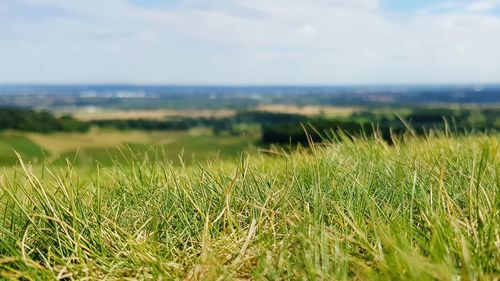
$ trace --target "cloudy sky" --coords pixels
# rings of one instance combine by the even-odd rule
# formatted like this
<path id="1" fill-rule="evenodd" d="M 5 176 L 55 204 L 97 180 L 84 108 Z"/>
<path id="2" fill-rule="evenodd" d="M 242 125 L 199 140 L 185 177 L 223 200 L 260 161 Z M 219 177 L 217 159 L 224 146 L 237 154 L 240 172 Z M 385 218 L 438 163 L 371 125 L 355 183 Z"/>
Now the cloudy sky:
<path id="1" fill-rule="evenodd" d="M 121 83 L 190 84 L 330 84 L 441 83 L 477 83 L 500 82 L 500 0 L 257 0 L 0 0 L 0 83 Z"/>

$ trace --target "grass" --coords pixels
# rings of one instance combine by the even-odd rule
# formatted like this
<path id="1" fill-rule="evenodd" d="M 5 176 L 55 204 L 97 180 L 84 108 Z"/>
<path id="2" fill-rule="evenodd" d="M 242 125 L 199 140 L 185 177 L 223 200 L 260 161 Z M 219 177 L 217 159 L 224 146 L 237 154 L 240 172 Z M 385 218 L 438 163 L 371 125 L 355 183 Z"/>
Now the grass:
<path id="1" fill-rule="evenodd" d="M 410 138 L 390 146 L 378 140 L 346 140 L 291 153 L 275 150 L 268 155 L 243 153 L 233 161 L 210 161 L 193 165 L 173 166 L 159 153 L 143 158 L 128 157 L 127 162 L 97 169 L 91 176 L 82 175 L 76 167 L 57 168 L 23 165 L 0 181 L 0 275 L 8 279 L 141 279 L 232 280 L 237 279 L 280 280 L 492 280 L 500 278 L 500 191 L 499 138 L 495 136 L 457 136 L 437 135 L 422 139 Z"/>
<path id="2" fill-rule="evenodd" d="M 46 160 L 53 165 L 65 165 L 66 159 L 70 159 L 76 166 L 93 166 L 96 161 L 103 165 L 112 165 L 117 161 L 124 161 L 123 157 L 116 157 L 112 159 L 111 155 L 120 155 L 125 151 L 125 156 L 151 154 L 160 149 L 171 162 L 180 163 L 180 161 L 191 162 L 195 159 L 202 161 L 206 159 L 222 159 L 233 158 L 238 155 L 242 148 L 252 149 L 252 145 L 257 141 L 258 137 L 253 135 L 247 137 L 224 135 L 215 135 L 208 129 L 194 129 L 190 131 L 149 132 L 137 131 L 92 130 L 86 133 L 59 133 L 45 134 L 14 132 L 0 133 L 0 166 L 9 167 L 18 162 L 14 151 L 19 152 L 25 161 L 36 162 L 42 162 Z"/>
<path id="3" fill-rule="evenodd" d="M 287 104 L 264 104 L 257 107 L 256 106 L 256 110 L 265 112 L 278 113 L 296 114 L 310 116 L 340 117 L 347 117 L 356 112 L 362 111 L 364 109 L 362 107 L 350 106 L 343 106 L 321 105 L 302 105 L 302 106 Z"/>
<path id="4" fill-rule="evenodd" d="M 27 137 L 36 143 L 43 147 L 53 155 L 57 156 L 61 154 L 81 149 L 104 148 L 112 148 L 124 143 L 151 143 L 147 133 L 135 131 L 126 132 L 114 131 L 93 130 L 86 133 L 54 133 L 48 134 L 32 133 L 28 133 Z"/>
<path id="5" fill-rule="evenodd" d="M 69 111 L 61 111 L 57 113 L 60 115 L 69 113 L 77 119 L 84 121 L 99 120 L 121 120 L 138 119 L 161 120 L 166 120 L 174 118 L 225 118 L 235 116 L 237 111 L 233 109 L 169 109 L 147 110 L 137 110 L 103 109 L 92 108 L 91 110 Z M 263 104 L 250 109 L 264 112 L 298 114 L 312 116 L 320 115 L 332 117 L 347 116 L 360 111 L 364 108 L 351 106 L 328 106 L 304 105 L 300 106 L 287 104 Z"/>
<path id="6" fill-rule="evenodd" d="M 169 109 L 147 110 L 131 110 L 109 109 L 100 109 L 93 111 L 70 111 L 69 113 L 77 119 L 84 121 L 99 120 L 121 120 L 138 119 L 161 120 L 165 120 L 175 118 L 221 118 L 234 116 L 237 112 L 235 110 L 225 109 L 216 109 L 212 110 L 208 109 Z M 69 112 L 64 111 L 59 114 L 65 114 Z"/>
<path id="7" fill-rule="evenodd" d="M 10 133 L 2 133 L 0 136 L 0 165 L 7 166 L 15 165 L 19 161 L 14 151 L 18 151 L 24 159 L 28 159 L 35 162 L 39 160 L 43 160 L 48 153 L 47 151 L 35 142 L 34 142 L 24 135 L 15 133 L 8 132 Z"/>
<path id="8" fill-rule="evenodd" d="M 118 147 L 96 148 L 88 148 L 61 154 L 54 163 L 62 164 L 69 158 L 76 166 L 84 166 L 93 165 L 96 161 L 105 166 L 111 166 L 117 162 L 127 163 L 127 158 L 132 157 L 138 157 L 142 160 L 144 156 L 152 157 L 160 151 L 164 161 L 178 165 L 183 163 L 187 164 L 196 161 L 204 161 L 208 159 L 213 161 L 223 159 L 233 159 L 241 153 L 242 148 L 246 148 L 250 151 L 255 151 L 255 148 L 251 146 L 254 139 L 244 140 L 240 137 L 236 136 L 225 136 L 221 137 L 215 136 L 195 136 L 183 135 L 183 138 L 172 138 L 166 143 L 161 142 L 154 144 L 129 143 Z"/>

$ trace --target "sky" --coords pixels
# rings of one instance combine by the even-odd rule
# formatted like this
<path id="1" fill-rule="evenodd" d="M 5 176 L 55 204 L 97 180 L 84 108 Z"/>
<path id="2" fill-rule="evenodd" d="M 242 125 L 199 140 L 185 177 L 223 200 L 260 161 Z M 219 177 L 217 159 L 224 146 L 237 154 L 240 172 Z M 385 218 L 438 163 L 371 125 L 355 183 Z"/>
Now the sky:
<path id="1" fill-rule="evenodd" d="M 82 84 L 89 83 L 239 85 L 342 85 L 365 84 L 484 83 L 500 83 L 500 0 L 206 0 L 0 0 L 0 83 Z"/>

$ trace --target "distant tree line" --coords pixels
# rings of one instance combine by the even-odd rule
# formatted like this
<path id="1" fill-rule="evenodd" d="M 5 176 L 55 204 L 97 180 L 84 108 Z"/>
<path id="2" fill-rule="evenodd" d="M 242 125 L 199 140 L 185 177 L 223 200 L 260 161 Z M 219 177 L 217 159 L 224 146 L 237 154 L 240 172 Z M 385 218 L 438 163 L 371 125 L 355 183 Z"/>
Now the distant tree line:
<path id="1" fill-rule="evenodd" d="M 67 131 L 84 132 L 88 130 L 90 126 L 88 123 L 77 120 L 70 116 L 65 116 L 57 117 L 47 111 L 39 111 L 26 109 L 12 108 L 0 108 L 0 130 L 4 130 L 9 129 L 14 130 L 25 131 L 40 132 L 45 133 L 61 131 Z"/>
<path id="2" fill-rule="evenodd" d="M 237 133 L 234 128 L 239 124 L 260 124 L 262 139 L 262 144 L 269 144 L 306 143 L 310 140 L 317 141 L 338 136 L 340 133 L 351 137 L 362 136 L 372 136 L 376 134 L 389 142 L 394 134 L 400 134 L 410 129 L 415 133 L 419 135 L 425 134 L 429 129 L 443 130 L 445 126 L 445 119 L 448 124 L 448 129 L 458 131 L 482 131 L 496 129 L 500 129 L 500 120 L 496 109 L 465 109 L 459 110 L 436 108 L 413 107 L 407 115 L 397 118 L 394 114 L 390 117 L 368 111 L 357 112 L 346 118 L 309 117 L 302 115 L 282 113 L 275 113 L 252 111 L 242 111 L 232 117 L 222 118 L 183 118 L 175 120 L 107 120 L 93 121 L 92 124 L 102 127 L 109 127 L 124 130 L 132 129 L 137 130 L 185 130 L 195 127 L 210 127 L 217 134 L 222 132 Z"/>
<path id="3" fill-rule="evenodd" d="M 301 121 L 306 119 L 306 117 L 301 115 L 261 112 L 255 111 L 242 111 L 232 117 L 220 118 L 206 118 L 202 117 L 198 118 L 181 118 L 165 120 L 135 119 L 95 120 L 90 122 L 92 124 L 101 127 L 123 130 L 186 130 L 197 127 L 208 127 L 213 129 L 215 133 L 228 132 L 232 132 L 236 124 L 249 123 L 266 124 L 271 123 L 271 124 L 283 122 L 299 123 Z"/>
<path id="4" fill-rule="evenodd" d="M 342 134 L 349 137 L 377 135 L 387 141 L 392 141 L 392 137 L 409 130 L 418 135 L 422 135 L 432 130 L 442 131 L 446 128 L 453 132 L 464 132 L 500 130 L 500 118 L 497 109 L 463 109 L 459 110 L 436 108 L 411 108 L 411 113 L 399 118 L 383 116 L 368 111 L 355 113 L 348 118 L 336 119 L 330 119 L 319 117 L 305 118 L 299 121 L 273 123 L 265 121 L 262 125 L 262 143 L 306 143 L 310 140 L 317 141 L 333 138 Z"/>
<path id="5" fill-rule="evenodd" d="M 343 135 L 349 138 L 363 136 L 373 136 L 377 133 L 381 137 L 389 142 L 391 139 L 391 133 L 398 133 L 402 130 L 400 128 L 392 129 L 390 127 L 366 123 L 361 123 L 353 121 L 343 120 L 311 119 L 298 124 L 288 122 L 272 124 L 268 123 L 262 125 L 262 136 L 261 141 L 265 144 L 298 144 L 296 143 L 307 144 L 311 141 L 315 142 L 319 142 L 332 139 Z"/>
<path id="6" fill-rule="evenodd" d="M 179 118 L 181 119 L 163 120 L 139 119 L 127 119 L 105 120 L 98 120 L 90 121 L 90 124 L 106 128 L 114 128 L 120 130 L 145 130 L 149 131 L 160 130 L 186 130 L 197 127 L 213 127 L 211 128 L 227 127 L 228 120 L 224 119 L 210 118 Z"/>
<path id="7" fill-rule="evenodd" d="M 122 130 L 186 130 L 197 127 L 212 128 L 215 134 L 225 133 L 236 134 L 240 133 L 236 128 L 242 124 L 255 124 L 261 131 L 261 143 L 266 144 L 306 143 L 311 140 L 316 142 L 342 134 L 349 137 L 377 135 L 390 142 L 393 134 L 400 134 L 410 129 L 417 134 L 425 134 L 429 129 L 444 130 L 446 120 L 448 129 L 455 131 L 484 131 L 500 129 L 500 120 L 497 109 L 451 109 L 415 107 L 399 119 L 394 115 L 390 116 L 368 111 L 357 112 L 348 117 L 339 118 L 311 117 L 294 114 L 261 112 L 255 111 L 242 111 L 231 117 L 221 118 L 181 118 L 165 120 L 134 119 L 128 120 L 97 120 L 86 122 L 80 121 L 68 116 L 57 117 L 47 111 L 41 111 L 12 108 L 0 108 L 0 130 L 8 129 L 24 131 L 44 132 L 67 131 L 75 131 L 82 132 L 86 131 L 92 126 Z"/>

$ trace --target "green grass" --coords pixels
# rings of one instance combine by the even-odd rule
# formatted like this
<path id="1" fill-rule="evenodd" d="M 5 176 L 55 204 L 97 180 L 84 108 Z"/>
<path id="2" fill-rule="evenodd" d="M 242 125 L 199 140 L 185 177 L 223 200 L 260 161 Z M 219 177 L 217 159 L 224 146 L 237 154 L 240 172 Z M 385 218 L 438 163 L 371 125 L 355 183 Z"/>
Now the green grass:
<path id="1" fill-rule="evenodd" d="M 127 157 L 128 162 L 99 169 L 89 177 L 70 166 L 64 169 L 25 166 L 1 179 L 0 204 L 0 275 L 6 278 L 43 279 L 143 279 L 232 280 L 236 279 L 281 280 L 490 280 L 500 277 L 500 191 L 499 138 L 495 136 L 436 136 L 425 139 L 409 139 L 391 146 L 376 140 L 347 141 L 289 153 L 274 151 L 271 155 L 245 154 L 231 161 L 219 161 L 183 166 L 172 165 L 160 154 L 144 158 Z"/>
<path id="2" fill-rule="evenodd" d="M 170 162 L 174 164 L 188 164 L 197 161 L 203 162 L 207 160 L 233 159 L 238 156 L 243 149 L 254 151 L 256 150 L 252 145 L 256 140 L 252 138 L 248 140 L 237 136 L 223 136 L 221 137 L 209 135 L 201 136 L 190 136 L 186 135 L 173 139 L 169 144 L 154 144 L 126 143 L 118 147 L 98 148 L 86 148 L 61 154 L 53 163 L 59 165 L 65 163 L 67 158 L 76 166 L 91 166 L 97 162 L 102 165 L 110 166 L 118 162 L 125 164 L 127 163 L 127 158 L 134 157 L 142 159 L 146 156 L 152 157 L 157 153 L 161 152 L 164 161 Z"/>
<path id="3" fill-rule="evenodd" d="M 7 133 L 2 133 L 0 136 L 0 166 L 10 166 L 16 164 L 18 160 L 16 155 L 14 151 L 19 152 L 24 159 L 32 161 L 39 161 L 44 159 L 49 153 L 47 152 L 40 146 L 23 135 Z"/>
<path id="4" fill-rule="evenodd" d="M 118 161 L 124 163 L 129 156 L 151 155 L 161 150 L 167 161 L 177 164 L 210 159 L 225 159 L 237 157 L 243 148 L 251 151 L 255 151 L 254 144 L 258 141 L 258 136 L 254 135 L 249 136 L 215 135 L 209 130 L 199 130 L 172 132 L 154 132 L 99 130 L 95 130 L 87 133 L 64 133 L 42 134 L 16 132 L 0 133 L 0 166 L 9 167 L 17 163 L 17 158 L 15 152 L 19 152 L 25 161 L 39 163 L 47 161 L 53 166 L 64 166 L 67 160 L 80 167 L 94 167 L 96 162 L 102 165 L 109 166 Z"/>

